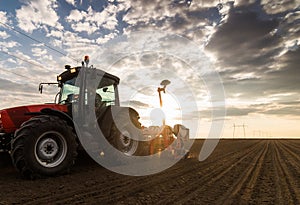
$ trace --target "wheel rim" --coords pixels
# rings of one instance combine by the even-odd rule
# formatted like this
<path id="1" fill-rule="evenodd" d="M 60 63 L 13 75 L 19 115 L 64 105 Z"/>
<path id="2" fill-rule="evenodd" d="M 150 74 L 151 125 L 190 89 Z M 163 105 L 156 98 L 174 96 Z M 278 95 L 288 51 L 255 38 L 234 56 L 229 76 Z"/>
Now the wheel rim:
<path id="1" fill-rule="evenodd" d="M 124 154 L 129 156 L 133 155 L 136 151 L 138 146 L 138 141 L 132 139 L 130 136 L 129 132 L 125 131 L 126 132 L 120 133 L 119 137 L 119 141 L 121 145 L 121 149 L 120 151 L 124 153 Z"/>
<path id="2" fill-rule="evenodd" d="M 54 131 L 45 132 L 45 133 L 39 137 L 35 144 L 35 157 L 38 163 L 44 167 L 48 168 L 52 168 L 57 166 L 61 164 L 64 160 L 66 156 L 67 152 L 67 143 L 65 139 L 60 133 Z"/>

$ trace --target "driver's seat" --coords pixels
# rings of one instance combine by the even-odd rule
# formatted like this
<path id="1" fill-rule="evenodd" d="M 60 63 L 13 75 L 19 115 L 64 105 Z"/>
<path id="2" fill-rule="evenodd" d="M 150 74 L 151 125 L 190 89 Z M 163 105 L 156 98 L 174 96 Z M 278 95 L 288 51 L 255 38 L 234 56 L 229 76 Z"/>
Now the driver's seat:
<path id="1" fill-rule="evenodd" d="M 95 100 L 95 107 L 96 117 L 98 118 L 100 116 L 102 108 L 104 108 L 106 105 L 106 103 L 102 101 L 102 98 L 100 94 L 96 93 Z"/>

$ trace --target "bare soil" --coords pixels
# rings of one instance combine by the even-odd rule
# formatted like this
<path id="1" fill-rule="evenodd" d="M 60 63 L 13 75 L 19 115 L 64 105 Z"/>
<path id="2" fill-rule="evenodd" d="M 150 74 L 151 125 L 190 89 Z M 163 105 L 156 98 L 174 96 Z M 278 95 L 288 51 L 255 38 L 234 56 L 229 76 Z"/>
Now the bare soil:
<path id="1" fill-rule="evenodd" d="M 21 179 L 11 164 L 9 156 L 4 154 L 0 154 L 0 204 L 129 204 L 300 204 L 300 140 L 221 140 L 214 152 L 207 160 L 200 162 L 195 158 L 182 160 L 172 167 L 165 171 L 154 175 L 141 177 L 125 176 L 107 170 L 94 162 L 85 154 L 80 155 L 71 173 L 67 175 L 31 181 Z M 192 148 L 192 153 L 198 154 L 203 142 L 198 139 Z"/>

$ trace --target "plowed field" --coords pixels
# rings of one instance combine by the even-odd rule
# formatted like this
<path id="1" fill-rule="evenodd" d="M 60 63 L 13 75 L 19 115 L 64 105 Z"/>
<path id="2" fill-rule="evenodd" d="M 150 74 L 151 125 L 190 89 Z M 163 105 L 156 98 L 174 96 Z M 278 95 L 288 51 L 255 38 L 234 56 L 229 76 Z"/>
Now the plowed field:
<path id="1" fill-rule="evenodd" d="M 75 166 L 70 174 L 58 177 L 30 181 L 21 179 L 5 155 L 1 154 L 0 169 L 0 204 L 300 204 L 300 140 L 221 140 L 214 152 L 207 160 L 200 162 L 196 159 L 181 160 L 176 165 L 161 173 L 149 176 L 139 177 L 126 176 L 114 173 L 96 164 L 87 155 L 81 155 L 77 161 Z M 204 141 L 198 140 L 191 149 L 197 155 Z"/>

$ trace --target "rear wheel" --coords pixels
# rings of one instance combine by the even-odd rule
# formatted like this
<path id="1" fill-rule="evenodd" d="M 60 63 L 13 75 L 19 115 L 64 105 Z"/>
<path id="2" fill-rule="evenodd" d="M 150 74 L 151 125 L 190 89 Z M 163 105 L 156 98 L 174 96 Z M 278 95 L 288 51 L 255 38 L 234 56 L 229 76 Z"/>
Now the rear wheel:
<path id="1" fill-rule="evenodd" d="M 117 149 L 121 152 L 128 156 L 132 156 L 134 155 L 139 156 L 148 155 L 149 153 L 149 146 L 147 141 L 142 141 L 142 139 L 138 140 L 136 139 L 142 138 L 142 134 L 141 125 L 138 119 L 139 119 L 138 113 L 137 113 L 130 109 L 129 113 L 131 122 L 129 122 L 126 115 L 128 113 L 121 113 L 117 118 L 121 125 L 118 127 L 114 124 L 113 124 L 110 137 L 109 137 L 108 141 Z"/>
<path id="2" fill-rule="evenodd" d="M 22 176 L 26 178 L 34 178 L 42 176 L 50 176 L 59 175 L 68 172 L 74 162 L 77 155 L 77 146 L 76 137 L 72 127 L 68 125 L 65 121 L 55 116 L 47 116 L 43 115 L 41 116 L 34 117 L 22 124 L 21 128 L 16 131 L 14 140 L 12 142 L 12 149 L 11 156 L 15 167 L 20 171 Z"/>
<path id="3" fill-rule="evenodd" d="M 132 138 L 132 134 L 130 131 L 130 129 L 121 131 L 119 131 L 115 125 L 113 125 L 112 136 L 112 142 L 113 146 L 126 155 L 129 156 L 135 155 L 137 151 L 139 143 L 140 142 Z"/>

